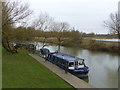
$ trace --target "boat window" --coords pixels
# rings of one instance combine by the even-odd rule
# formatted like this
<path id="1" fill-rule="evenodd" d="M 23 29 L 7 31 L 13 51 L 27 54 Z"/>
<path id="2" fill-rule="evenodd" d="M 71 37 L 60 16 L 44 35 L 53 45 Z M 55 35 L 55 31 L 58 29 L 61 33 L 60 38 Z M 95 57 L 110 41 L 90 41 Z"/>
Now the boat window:
<path id="1" fill-rule="evenodd" d="M 60 64 L 62 64 L 62 60 L 60 58 Z"/>
<path id="2" fill-rule="evenodd" d="M 55 57 L 53 56 L 52 55 L 52 60 L 55 61 Z"/>
<path id="3" fill-rule="evenodd" d="M 53 60 L 53 56 L 51 54 L 50 59 Z"/>
<path id="4" fill-rule="evenodd" d="M 58 63 L 60 63 L 60 59 L 58 57 L 57 60 L 58 58 Z"/>
<path id="5" fill-rule="evenodd" d="M 65 60 L 63 63 L 64 67 L 65 66 L 67 65 Z"/>
<path id="6" fill-rule="evenodd" d="M 85 65 L 84 60 L 79 60 L 79 65 Z"/>
<path id="7" fill-rule="evenodd" d="M 56 58 L 57 57 L 54 58 L 55 62 L 57 61 Z"/>
<path id="8" fill-rule="evenodd" d="M 58 62 L 58 58 L 56 56 L 55 58 L 55 62 Z"/>
<path id="9" fill-rule="evenodd" d="M 57 58 L 57 62 L 59 62 L 59 58 Z"/>
<path id="10" fill-rule="evenodd" d="M 49 55 L 49 59 L 51 59 L 51 55 Z"/>
<path id="11" fill-rule="evenodd" d="M 79 61 L 79 65 L 82 65 L 81 61 L 80 63 Z"/>
<path id="12" fill-rule="evenodd" d="M 74 62 L 69 62 L 69 67 L 73 67 L 74 66 Z"/>
<path id="13" fill-rule="evenodd" d="M 50 59 L 50 55 L 48 55 L 49 60 Z"/>
<path id="14" fill-rule="evenodd" d="M 81 60 L 79 60 L 79 65 L 82 65 L 83 63 L 83 61 Z"/>
<path id="15" fill-rule="evenodd" d="M 66 62 L 62 59 L 61 58 L 61 63 L 64 67 L 66 64 Z"/>

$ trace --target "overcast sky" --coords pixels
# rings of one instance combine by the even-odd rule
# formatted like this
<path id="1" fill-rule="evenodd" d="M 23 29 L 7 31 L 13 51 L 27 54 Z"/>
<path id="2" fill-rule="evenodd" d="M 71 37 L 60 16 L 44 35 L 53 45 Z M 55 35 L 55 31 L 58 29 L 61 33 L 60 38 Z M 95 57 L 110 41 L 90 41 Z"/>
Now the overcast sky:
<path id="1" fill-rule="evenodd" d="M 55 18 L 56 21 L 64 22 L 68 22 L 72 28 L 73 27 L 74 27 L 80 31 L 88 33 L 92 32 L 97 33 L 109 33 L 109 30 L 103 26 L 103 21 L 108 19 L 111 12 L 112 13 L 117 12 L 118 8 L 118 1 L 120 0 L 24 0 L 30 2 L 31 5 L 31 9 L 33 9 L 35 14 L 39 14 L 41 12 L 47 12 L 51 17 Z"/>

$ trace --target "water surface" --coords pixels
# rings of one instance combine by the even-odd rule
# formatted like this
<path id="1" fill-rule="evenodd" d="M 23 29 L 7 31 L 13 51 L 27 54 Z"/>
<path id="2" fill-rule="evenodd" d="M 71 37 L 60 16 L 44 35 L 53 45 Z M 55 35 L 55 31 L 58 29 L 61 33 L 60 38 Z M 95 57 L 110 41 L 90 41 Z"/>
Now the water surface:
<path id="1" fill-rule="evenodd" d="M 93 40 L 102 41 L 107 41 L 116 42 L 120 42 L 120 39 L 95 39 Z"/>

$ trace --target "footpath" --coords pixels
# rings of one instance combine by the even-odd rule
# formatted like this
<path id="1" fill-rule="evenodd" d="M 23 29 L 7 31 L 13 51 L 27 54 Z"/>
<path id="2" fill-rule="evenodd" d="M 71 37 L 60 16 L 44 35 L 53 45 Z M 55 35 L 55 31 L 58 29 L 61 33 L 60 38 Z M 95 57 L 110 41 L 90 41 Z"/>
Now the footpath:
<path id="1" fill-rule="evenodd" d="M 42 64 L 50 70 L 60 77 L 64 80 L 75 88 L 79 88 L 77 89 L 82 88 L 96 88 L 92 86 L 86 82 L 73 75 L 69 73 L 66 74 L 64 70 L 49 62 L 50 61 L 45 61 L 45 59 L 37 55 L 33 54 L 29 54 L 29 55 Z"/>

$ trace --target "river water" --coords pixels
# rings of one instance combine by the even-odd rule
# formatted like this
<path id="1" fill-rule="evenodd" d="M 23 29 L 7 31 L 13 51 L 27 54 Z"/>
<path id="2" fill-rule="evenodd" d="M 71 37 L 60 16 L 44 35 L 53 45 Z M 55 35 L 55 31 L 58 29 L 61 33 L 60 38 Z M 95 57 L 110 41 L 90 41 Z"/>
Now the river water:
<path id="1" fill-rule="evenodd" d="M 120 42 L 120 39 L 94 39 L 92 40 L 101 41 L 105 41 L 116 42 Z"/>
<path id="2" fill-rule="evenodd" d="M 92 85 L 97 88 L 118 88 L 118 59 L 120 56 L 116 54 L 106 53 L 104 52 L 92 51 L 85 49 L 81 49 L 70 47 L 65 47 L 61 46 L 61 52 L 64 53 L 74 56 L 81 57 L 79 58 L 84 58 L 85 60 L 86 65 L 89 67 L 89 71 L 90 69 L 88 76 L 89 76 L 88 80 L 89 79 L 88 83 L 91 85 Z M 47 48 L 52 52 L 56 51 L 58 48 L 58 47 L 54 45 L 52 46 L 46 46 L 46 48 Z M 38 51 L 42 46 L 42 43 L 38 43 L 36 48 L 37 48 Z"/>

